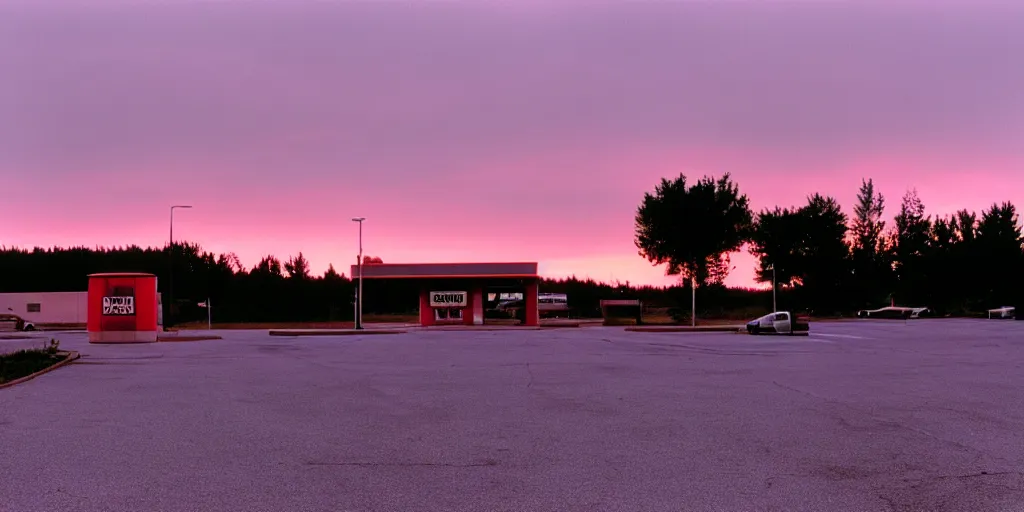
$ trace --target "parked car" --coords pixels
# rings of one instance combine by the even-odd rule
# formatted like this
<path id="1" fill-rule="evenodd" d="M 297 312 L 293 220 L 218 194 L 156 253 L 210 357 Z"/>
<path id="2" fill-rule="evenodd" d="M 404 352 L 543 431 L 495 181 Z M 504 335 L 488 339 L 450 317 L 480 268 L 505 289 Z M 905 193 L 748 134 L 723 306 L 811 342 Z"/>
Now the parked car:
<path id="1" fill-rule="evenodd" d="M 36 327 L 33 323 L 13 314 L 0 314 L 0 331 L 35 331 Z"/>
<path id="2" fill-rule="evenodd" d="M 746 324 L 747 331 L 751 334 L 786 334 L 791 335 L 803 332 L 809 332 L 809 321 L 805 318 L 796 317 L 789 312 L 783 311 L 769 314 L 753 320 Z"/>

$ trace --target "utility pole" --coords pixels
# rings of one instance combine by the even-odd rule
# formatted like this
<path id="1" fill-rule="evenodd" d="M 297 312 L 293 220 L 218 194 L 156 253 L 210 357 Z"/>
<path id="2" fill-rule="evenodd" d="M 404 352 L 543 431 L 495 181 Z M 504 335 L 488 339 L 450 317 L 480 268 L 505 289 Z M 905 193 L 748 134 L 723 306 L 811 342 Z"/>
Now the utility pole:
<path id="1" fill-rule="evenodd" d="M 691 277 L 692 306 L 691 313 L 691 324 L 694 328 L 696 325 L 696 293 L 695 295 L 696 287 L 696 281 L 695 277 Z"/>
<path id="2" fill-rule="evenodd" d="M 773 276 L 772 283 L 773 305 L 773 312 L 777 312 L 776 289 L 776 273 L 774 265 L 771 265 L 770 269 L 771 268 Z"/>
<path id="3" fill-rule="evenodd" d="M 169 262 L 168 296 L 168 313 L 165 323 L 165 329 L 173 325 L 174 295 L 174 246 L 173 229 L 174 209 L 179 208 L 191 209 L 192 205 L 172 205 L 170 208 L 170 217 L 169 250 L 168 258 Z"/>
<path id="4" fill-rule="evenodd" d="M 357 222 L 359 226 L 359 231 L 358 240 L 359 244 L 358 263 L 358 272 L 357 305 L 357 309 L 355 317 L 355 329 L 359 330 L 363 329 L 362 315 L 363 291 L 363 258 L 362 235 L 362 229 L 364 217 L 352 218 L 352 222 Z"/>
<path id="5" fill-rule="evenodd" d="M 356 327 L 359 323 L 359 297 L 358 288 L 354 285 L 353 292 L 353 316 Z M 360 258 L 357 254 L 357 268 L 360 264 Z M 356 280 L 356 275 L 353 275 L 353 280 Z"/>

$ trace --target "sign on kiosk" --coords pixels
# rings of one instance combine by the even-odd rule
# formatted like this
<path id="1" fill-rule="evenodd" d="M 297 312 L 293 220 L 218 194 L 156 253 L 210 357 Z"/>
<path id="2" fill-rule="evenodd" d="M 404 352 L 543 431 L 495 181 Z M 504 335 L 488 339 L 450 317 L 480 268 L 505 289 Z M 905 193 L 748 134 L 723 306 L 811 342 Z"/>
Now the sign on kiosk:
<path id="1" fill-rule="evenodd" d="M 435 308 L 459 308 L 466 307 L 468 303 L 468 293 L 464 291 L 441 291 L 439 292 L 430 292 L 430 307 Z"/>
<path id="2" fill-rule="evenodd" d="M 102 314 L 106 316 L 130 316 L 135 314 L 135 310 L 134 297 L 130 296 L 106 296 L 102 298 Z"/>

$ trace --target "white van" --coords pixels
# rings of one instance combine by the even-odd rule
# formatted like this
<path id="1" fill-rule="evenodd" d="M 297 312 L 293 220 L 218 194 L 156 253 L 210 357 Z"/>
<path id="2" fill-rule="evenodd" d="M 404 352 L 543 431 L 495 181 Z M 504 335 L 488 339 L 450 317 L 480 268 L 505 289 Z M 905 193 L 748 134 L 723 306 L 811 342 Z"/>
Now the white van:
<path id="1" fill-rule="evenodd" d="M 995 318 L 998 319 L 1010 319 L 1015 318 L 1015 307 L 1009 306 L 1004 306 L 1004 307 L 988 310 L 988 318 L 991 319 Z"/>

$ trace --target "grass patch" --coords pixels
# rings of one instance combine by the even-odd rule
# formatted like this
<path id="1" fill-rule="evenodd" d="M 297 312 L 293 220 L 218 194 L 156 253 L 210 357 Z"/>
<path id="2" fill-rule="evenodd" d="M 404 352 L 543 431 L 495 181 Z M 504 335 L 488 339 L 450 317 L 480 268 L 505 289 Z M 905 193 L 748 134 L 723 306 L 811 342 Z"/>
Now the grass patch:
<path id="1" fill-rule="evenodd" d="M 24 349 L 8 354 L 0 354 L 0 384 L 10 382 L 43 370 L 60 362 L 64 359 L 65 355 L 59 354 L 59 342 L 52 338 L 46 345 L 38 349 Z"/>

